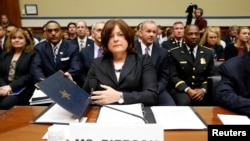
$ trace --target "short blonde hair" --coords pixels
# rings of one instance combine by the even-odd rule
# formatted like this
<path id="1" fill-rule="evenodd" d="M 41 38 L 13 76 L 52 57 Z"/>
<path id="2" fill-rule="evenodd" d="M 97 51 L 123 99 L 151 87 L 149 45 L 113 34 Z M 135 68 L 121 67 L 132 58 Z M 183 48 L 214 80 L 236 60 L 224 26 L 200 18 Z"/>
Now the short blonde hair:
<path id="1" fill-rule="evenodd" d="M 211 27 L 207 28 L 200 41 L 200 45 L 206 45 L 207 43 L 208 33 L 211 33 L 209 32 L 214 33 L 217 35 L 217 40 L 216 44 L 219 45 L 220 45 L 221 36 L 220 32 L 220 28 L 218 27 Z"/>

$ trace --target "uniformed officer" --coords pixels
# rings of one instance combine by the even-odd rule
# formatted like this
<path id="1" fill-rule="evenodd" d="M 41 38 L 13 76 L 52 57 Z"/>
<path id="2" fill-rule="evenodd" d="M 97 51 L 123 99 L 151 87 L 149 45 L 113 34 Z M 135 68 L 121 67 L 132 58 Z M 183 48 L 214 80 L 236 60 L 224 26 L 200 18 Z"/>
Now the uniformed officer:
<path id="1" fill-rule="evenodd" d="M 178 47 L 171 49 L 169 58 L 170 60 L 170 76 L 171 82 L 170 91 L 177 105 L 189 106 L 192 105 L 204 105 L 205 103 L 204 98 L 206 94 L 207 82 L 207 77 L 213 75 L 214 62 L 212 50 L 208 48 L 203 46 L 199 46 L 200 37 L 199 28 L 195 25 L 190 25 L 186 27 L 184 34 L 184 39 L 186 43 L 182 47 Z"/>
<path id="2" fill-rule="evenodd" d="M 171 38 L 168 40 L 163 42 L 161 46 L 169 51 L 173 48 L 178 46 L 181 47 L 182 47 L 183 44 L 185 44 L 183 37 L 184 37 L 184 24 L 180 21 L 178 21 L 174 23 L 173 26 L 173 38 Z"/>

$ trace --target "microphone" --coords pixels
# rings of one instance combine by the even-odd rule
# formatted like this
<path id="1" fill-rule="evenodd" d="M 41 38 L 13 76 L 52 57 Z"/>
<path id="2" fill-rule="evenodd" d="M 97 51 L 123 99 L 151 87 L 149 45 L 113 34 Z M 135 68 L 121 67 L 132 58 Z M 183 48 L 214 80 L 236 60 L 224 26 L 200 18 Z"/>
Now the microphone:
<path id="1" fill-rule="evenodd" d="M 111 106 L 99 104 L 93 101 L 90 103 L 95 104 L 102 107 L 102 106 L 113 110 L 127 114 L 141 119 L 145 122 L 143 123 L 148 123 L 148 122 L 145 118 L 135 114 L 125 111 L 115 108 L 111 107 Z M 93 92 L 97 87 L 97 80 L 93 78 L 94 79 L 90 79 L 89 82 L 89 87 L 91 91 L 91 97 Z"/>
<path id="2" fill-rule="evenodd" d="M 96 104 L 100 106 L 102 106 L 113 110 L 127 114 L 141 119 L 145 122 L 143 123 L 149 123 L 145 118 L 135 114 L 128 112 L 115 108 L 111 107 L 107 105 L 103 105 L 95 103 Z"/>
<path id="3" fill-rule="evenodd" d="M 97 85 L 97 80 L 93 78 L 89 80 L 89 87 L 91 91 L 91 96 L 92 94 L 92 93 L 95 89 L 96 91 Z"/>

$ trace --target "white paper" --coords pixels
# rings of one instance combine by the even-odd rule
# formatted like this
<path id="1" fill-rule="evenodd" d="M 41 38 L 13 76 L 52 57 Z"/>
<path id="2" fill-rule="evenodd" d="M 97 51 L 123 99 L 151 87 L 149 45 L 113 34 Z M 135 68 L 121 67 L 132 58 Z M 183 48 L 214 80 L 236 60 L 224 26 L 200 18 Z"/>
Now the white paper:
<path id="1" fill-rule="evenodd" d="M 73 122 L 79 122 L 79 120 L 69 112 L 60 106 L 61 105 L 56 104 L 54 105 L 40 117 L 34 122 L 37 123 L 60 123 L 65 124 Z M 83 118 L 84 118 L 83 116 L 80 120 L 80 122 L 84 122 Z"/>
<path id="2" fill-rule="evenodd" d="M 178 130 L 176 129 L 195 130 L 202 129 L 202 130 L 207 128 L 205 124 L 202 121 L 189 106 L 152 106 L 151 108 L 155 118 L 157 124 L 163 125 L 164 129 L 167 130 L 173 130 L 171 129 Z"/>
<path id="3" fill-rule="evenodd" d="M 44 93 L 40 90 L 36 89 L 34 90 L 36 91 L 34 91 L 32 96 L 29 101 L 30 103 L 30 105 L 46 104 L 47 104 L 55 102 L 54 101 Z"/>
<path id="4" fill-rule="evenodd" d="M 221 114 L 217 114 L 219 118 L 224 125 L 250 125 L 250 120 L 247 116 L 241 115 L 231 115 Z"/>
<path id="5" fill-rule="evenodd" d="M 140 116 L 140 118 L 126 113 L 122 112 L 112 109 L 108 108 L 103 106 L 100 110 L 99 117 L 98 115 L 97 123 L 108 124 L 125 124 L 129 123 L 134 124 L 143 124 L 145 123 L 141 118 L 143 118 L 144 118 L 142 108 L 142 104 L 140 103 L 136 104 L 122 105 L 106 105 L 108 106 L 117 109 L 133 114 Z"/>

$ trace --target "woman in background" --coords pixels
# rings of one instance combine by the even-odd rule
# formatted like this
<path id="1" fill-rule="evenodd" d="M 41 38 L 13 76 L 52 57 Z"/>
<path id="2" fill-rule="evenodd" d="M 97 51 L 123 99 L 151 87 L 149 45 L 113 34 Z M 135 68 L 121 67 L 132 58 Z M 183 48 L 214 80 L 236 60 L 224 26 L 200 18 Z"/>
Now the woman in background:
<path id="1" fill-rule="evenodd" d="M 30 68 L 31 62 L 33 59 L 34 54 L 35 54 L 33 50 L 34 46 L 32 39 L 30 39 L 29 35 L 23 30 L 19 28 L 17 28 L 10 32 L 10 33 L 6 43 L 6 52 L 1 56 L 0 61 L 0 109 L 8 109 L 15 105 L 27 105 L 29 104 L 29 100 L 32 95 L 35 88 L 30 73 Z M 15 92 L 20 90 L 23 89 L 18 95 L 13 95 L 14 91 Z"/>
<path id="2" fill-rule="evenodd" d="M 239 30 L 238 30 L 236 38 L 237 38 L 235 42 L 226 46 L 225 49 L 225 60 L 228 60 L 230 58 L 241 55 L 242 54 L 245 52 L 247 52 L 249 48 L 248 39 L 249 41 L 250 31 L 249 29 L 250 28 L 242 26 L 244 27 L 239 27 Z"/>
<path id="3" fill-rule="evenodd" d="M 224 49 L 220 43 L 220 35 L 219 31 L 221 30 L 216 29 L 219 27 L 209 27 L 205 32 L 202 37 L 200 43 L 200 45 L 208 47 L 212 49 L 213 49 L 214 57 L 214 61 L 224 61 Z"/>

